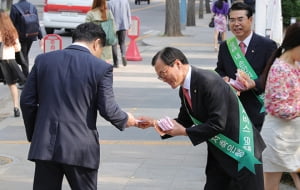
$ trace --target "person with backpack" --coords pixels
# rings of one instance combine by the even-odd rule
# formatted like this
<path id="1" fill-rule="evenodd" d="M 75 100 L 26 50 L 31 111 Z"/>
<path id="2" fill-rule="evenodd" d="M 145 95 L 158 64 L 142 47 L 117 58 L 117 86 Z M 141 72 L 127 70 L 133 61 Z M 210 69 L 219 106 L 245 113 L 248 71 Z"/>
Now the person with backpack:
<path id="1" fill-rule="evenodd" d="M 42 39 L 43 37 L 39 23 L 38 15 L 36 7 L 32 4 L 26 0 L 19 0 L 19 2 L 12 5 L 10 13 L 10 17 L 19 34 L 19 38 L 21 45 L 21 51 L 24 56 L 25 59 L 27 64 L 21 65 L 23 73 L 27 78 L 29 71 L 29 60 L 28 56 L 32 43 L 38 39 L 40 40 L 40 46 L 42 47 L 43 42 Z"/>

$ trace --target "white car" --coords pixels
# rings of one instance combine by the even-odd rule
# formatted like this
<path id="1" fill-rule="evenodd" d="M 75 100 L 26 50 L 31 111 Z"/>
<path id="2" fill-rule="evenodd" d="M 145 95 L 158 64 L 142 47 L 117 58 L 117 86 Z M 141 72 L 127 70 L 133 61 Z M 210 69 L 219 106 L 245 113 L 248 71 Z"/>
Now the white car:
<path id="1" fill-rule="evenodd" d="M 45 2 L 43 14 L 43 21 L 45 29 L 47 34 L 53 33 L 55 29 L 65 29 L 66 31 L 70 31 L 74 29 L 80 24 L 85 22 L 86 13 L 91 9 L 92 4 L 92 0 L 45 0 Z"/>

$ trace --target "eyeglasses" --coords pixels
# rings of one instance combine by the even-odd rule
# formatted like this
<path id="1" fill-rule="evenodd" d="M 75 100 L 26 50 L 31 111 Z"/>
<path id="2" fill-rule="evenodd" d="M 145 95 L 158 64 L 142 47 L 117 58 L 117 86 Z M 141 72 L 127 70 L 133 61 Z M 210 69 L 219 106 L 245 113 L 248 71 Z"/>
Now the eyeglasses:
<path id="1" fill-rule="evenodd" d="M 157 78 L 160 80 L 164 80 L 166 78 L 168 71 L 170 67 L 171 66 L 167 66 L 165 67 L 167 68 L 162 71 L 160 71 Z"/>
<path id="2" fill-rule="evenodd" d="M 241 16 L 243 17 L 231 18 L 229 18 L 230 25 L 231 24 L 235 24 L 236 22 L 241 23 L 247 18 L 245 17 Z"/>

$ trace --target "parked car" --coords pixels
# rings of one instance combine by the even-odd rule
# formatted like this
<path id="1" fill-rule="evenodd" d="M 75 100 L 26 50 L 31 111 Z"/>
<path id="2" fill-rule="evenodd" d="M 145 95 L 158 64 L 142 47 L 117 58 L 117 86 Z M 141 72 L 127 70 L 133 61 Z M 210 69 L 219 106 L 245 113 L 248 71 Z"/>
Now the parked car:
<path id="1" fill-rule="evenodd" d="M 65 29 L 66 31 L 70 31 L 74 29 L 80 24 L 85 22 L 86 13 L 91 9 L 92 1 L 93 0 L 45 0 L 43 15 L 43 20 L 45 29 L 47 34 L 53 33 L 55 29 Z"/>
<path id="2" fill-rule="evenodd" d="M 135 4 L 138 5 L 136 4 L 140 5 L 140 2 L 143 1 L 147 1 L 148 4 L 150 4 L 150 0 L 135 0 Z"/>

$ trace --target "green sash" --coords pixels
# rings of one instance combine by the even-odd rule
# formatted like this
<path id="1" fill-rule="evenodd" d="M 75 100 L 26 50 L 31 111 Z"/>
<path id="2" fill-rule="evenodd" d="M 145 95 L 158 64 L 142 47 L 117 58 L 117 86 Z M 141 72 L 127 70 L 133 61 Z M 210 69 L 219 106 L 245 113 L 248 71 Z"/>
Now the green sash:
<path id="1" fill-rule="evenodd" d="M 237 68 L 243 71 L 248 74 L 251 79 L 254 80 L 258 78 L 257 74 L 255 72 L 252 67 L 247 60 L 239 47 L 237 43 L 237 41 L 235 37 L 234 37 L 227 40 L 226 41 L 229 51 Z M 257 95 L 252 91 L 255 95 L 262 106 L 260 113 L 261 111 L 261 113 L 265 111 L 264 104 L 264 94 L 258 95 Z"/>
<path id="2" fill-rule="evenodd" d="M 261 162 L 255 157 L 254 152 L 254 147 L 253 130 L 252 125 L 239 99 L 237 97 L 239 105 L 239 117 L 240 123 L 239 140 L 239 144 L 229 138 L 223 135 L 224 134 L 219 134 L 215 136 L 208 140 L 211 143 L 215 146 L 220 150 L 238 162 L 238 171 L 245 167 L 250 171 L 255 174 L 255 164 L 261 164 Z M 193 117 L 189 112 L 188 108 L 185 101 L 185 98 L 183 98 L 185 106 L 190 117 L 195 125 L 202 124 L 202 122 Z"/>

